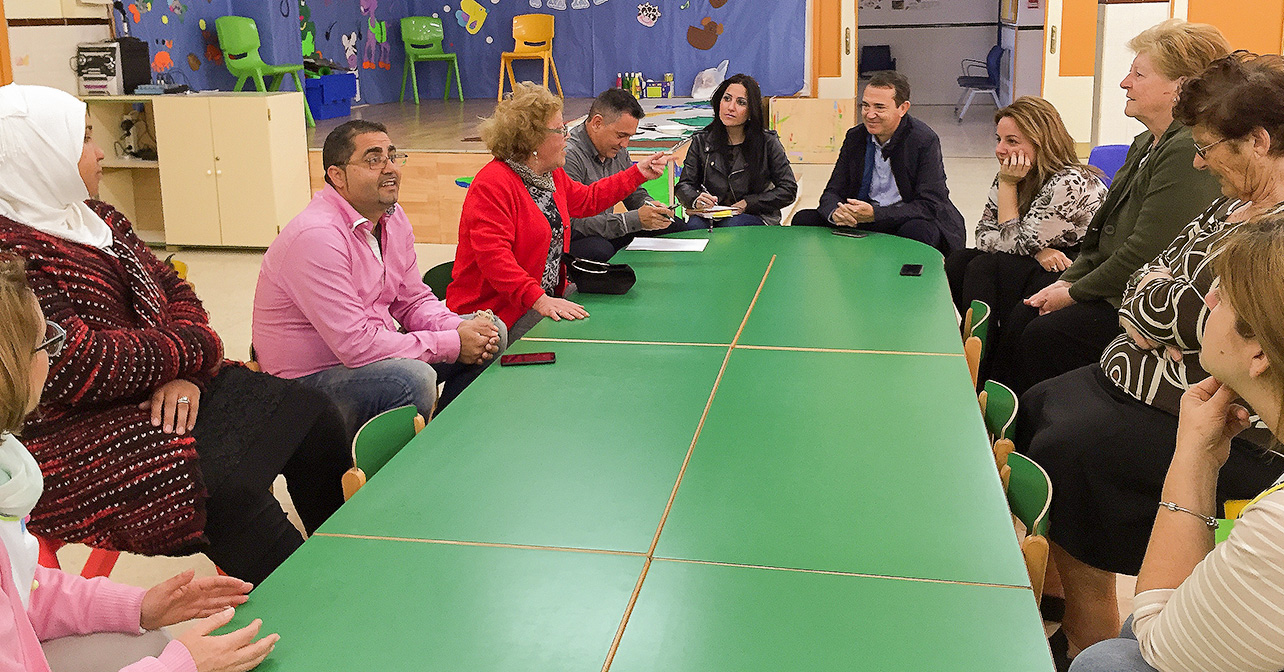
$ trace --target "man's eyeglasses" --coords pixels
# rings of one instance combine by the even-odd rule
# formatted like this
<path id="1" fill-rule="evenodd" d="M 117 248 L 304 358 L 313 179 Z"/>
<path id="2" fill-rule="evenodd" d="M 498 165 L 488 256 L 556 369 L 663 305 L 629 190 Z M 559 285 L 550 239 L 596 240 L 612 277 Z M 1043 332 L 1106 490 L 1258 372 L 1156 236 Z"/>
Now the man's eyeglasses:
<path id="1" fill-rule="evenodd" d="M 371 170 L 381 170 L 390 162 L 394 163 L 398 166 L 403 166 L 407 163 L 408 154 L 395 152 L 385 155 L 381 154 L 365 156 L 355 161 L 346 162 L 349 165 L 363 164 Z"/>
<path id="2" fill-rule="evenodd" d="M 55 358 L 60 355 L 64 348 L 67 334 L 63 328 L 58 324 L 50 320 L 46 320 L 45 339 L 33 350 L 33 355 L 43 350 L 46 351 L 50 358 Z"/>
<path id="3" fill-rule="evenodd" d="M 564 125 L 557 128 L 546 128 L 547 132 L 551 134 L 556 134 L 560 135 L 564 138 L 569 137 L 569 129 Z"/>
<path id="4" fill-rule="evenodd" d="M 1202 159 L 1206 159 L 1207 153 L 1210 150 L 1214 147 L 1230 139 L 1231 138 L 1224 138 L 1202 147 L 1195 143 L 1196 154 Z"/>

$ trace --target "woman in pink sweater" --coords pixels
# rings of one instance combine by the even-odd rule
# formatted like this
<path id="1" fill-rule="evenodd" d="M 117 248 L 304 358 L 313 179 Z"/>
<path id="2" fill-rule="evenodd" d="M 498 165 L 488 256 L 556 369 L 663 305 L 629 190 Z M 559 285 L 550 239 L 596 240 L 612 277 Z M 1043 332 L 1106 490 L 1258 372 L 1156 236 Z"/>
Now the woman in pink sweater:
<path id="1" fill-rule="evenodd" d="M 0 672 L 50 672 L 42 642 L 97 633 L 128 633 L 135 636 L 195 618 L 202 619 L 177 640 L 165 644 L 162 651 L 139 652 L 125 670 L 132 672 L 238 672 L 255 668 L 271 651 L 279 637 L 274 634 L 256 640 L 261 623 L 257 619 L 246 627 L 218 637 L 209 634 L 232 620 L 234 606 L 245 603 L 251 584 L 227 576 L 195 578 L 190 570 L 147 590 L 116 584 L 104 578 L 87 579 L 38 566 L 38 542 L 26 529 L 26 519 L 44 489 L 39 465 L 16 437 L 25 418 L 37 407 L 49 368 L 49 358 L 61 351 L 66 335 L 56 324 L 46 321 L 32 290 L 27 286 L 24 261 L 8 254 L 0 256 L 0 594 L 8 608 L 0 607 Z M 94 656 L 119 654 L 111 649 L 141 650 L 155 638 L 126 637 L 82 647 Z"/>

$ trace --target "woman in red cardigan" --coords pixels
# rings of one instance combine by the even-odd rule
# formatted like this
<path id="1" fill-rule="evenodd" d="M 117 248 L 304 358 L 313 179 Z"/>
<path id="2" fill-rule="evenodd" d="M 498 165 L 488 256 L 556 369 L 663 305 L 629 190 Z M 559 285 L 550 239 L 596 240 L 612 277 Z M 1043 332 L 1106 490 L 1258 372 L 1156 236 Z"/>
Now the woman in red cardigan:
<path id="1" fill-rule="evenodd" d="M 31 515 L 30 529 L 43 537 L 148 555 L 181 555 L 204 551 L 225 573 L 257 584 L 304 541 L 268 489 L 277 475 L 284 473 L 290 495 L 309 533 L 342 504 L 341 478 L 352 459 L 341 416 L 327 397 L 300 384 L 259 373 L 223 359 L 223 346 L 195 292 L 137 238 L 125 217 L 105 203 L 88 199 L 98 193 L 103 153 L 90 137 L 84 103 L 61 91 L 39 86 L 0 86 L 0 248 L 26 260 L 27 278 L 47 318 L 65 332 L 65 349 L 52 363 L 40 406 L 23 429 L 22 439 L 44 472 L 45 491 Z"/>
<path id="2" fill-rule="evenodd" d="M 562 102 L 546 89 L 525 81 L 517 86 L 512 96 L 499 104 L 493 116 L 481 123 L 481 136 L 495 158 L 480 171 L 470 186 L 463 206 L 454 269 L 447 300 L 449 308 L 456 313 L 490 309 L 508 325 L 510 344 L 546 316 L 555 320 L 587 318 L 584 307 L 561 297 L 567 284 L 561 256 L 568 250 L 570 218 L 595 215 L 624 199 L 647 180 L 661 176 L 670 156 L 659 152 L 628 170 L 585 186 L 568 177 L 563 170 L 567 133 L 562 114 Z"/>

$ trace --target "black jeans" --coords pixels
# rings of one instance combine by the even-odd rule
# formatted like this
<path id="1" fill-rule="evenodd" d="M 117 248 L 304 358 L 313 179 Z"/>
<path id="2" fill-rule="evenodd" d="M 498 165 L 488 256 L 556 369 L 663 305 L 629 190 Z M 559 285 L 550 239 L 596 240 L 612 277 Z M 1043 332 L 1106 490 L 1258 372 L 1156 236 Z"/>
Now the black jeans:
<path id="1" fill-rule="evenodd" d="M 634 233 L 613 239 L 607 239 L 601 236 L 582 234 L 573 230 L 569 250 L 574 257 L 605 263 L 609 261 L 615 253 L 627 246 L 635 237 Z"/>
<path id="2" fill-rule="evenodd" d="M 1115 307 L 1103 299 L 1082 303 L 1075 303 L 1041 317 L 1036 309 L 1021 303 L 1012 310 L 989 356 L 991 379 L 1004 383 L 1020 394 L 1040 382 L 1098 361 L 1105 347 L 1122 332 Z"/>

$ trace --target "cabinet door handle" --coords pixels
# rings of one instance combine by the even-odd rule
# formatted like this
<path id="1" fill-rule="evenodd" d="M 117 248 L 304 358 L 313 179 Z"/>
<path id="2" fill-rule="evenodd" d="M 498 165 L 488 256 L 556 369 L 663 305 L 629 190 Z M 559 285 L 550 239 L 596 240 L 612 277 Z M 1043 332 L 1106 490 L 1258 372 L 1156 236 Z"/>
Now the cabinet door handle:
<path id="1" fill-rule="evenodd" d="M 852 54 L 851 47 L 851 31 L 850 27 L 845 30 L 845 54 L 848 55 Z"/>
<path id="2" fill-rule="evenodd" d="M 218 170 L 216 170 L 215 173 L 217 175 L 221 175 L 223 171 L 220 169 Z"/>
<path id="3" fill-rule="evenodd" d="M 1052 26 L 1050 33 L 1050 54 L 1055 54 L 1057 47 L 1057 26 Z"/>
<path id="4" fill-rule="evenodd" d="M 213 171 L 211 170 L 207 170 L 207 176 L 213 175 Z"/>

